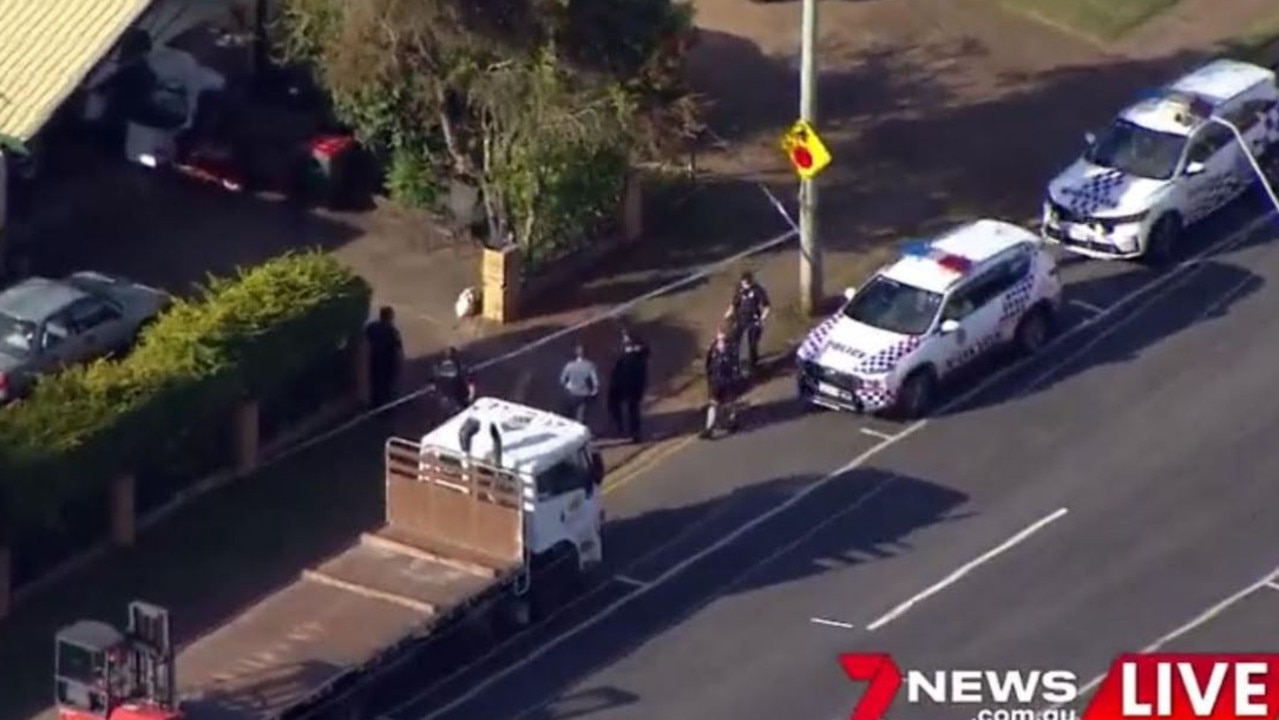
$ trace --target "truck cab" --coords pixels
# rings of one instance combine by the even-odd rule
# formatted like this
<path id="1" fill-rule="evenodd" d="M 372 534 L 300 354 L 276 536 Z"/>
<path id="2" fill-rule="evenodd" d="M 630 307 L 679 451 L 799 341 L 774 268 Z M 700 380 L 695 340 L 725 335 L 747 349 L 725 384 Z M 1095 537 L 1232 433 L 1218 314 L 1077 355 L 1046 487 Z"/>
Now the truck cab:
<path id="1" fill-rule="evenodd" d="M 604 518 L 600 493 L 604 472 L 601 458 L 592 446 L 591 432 L 585 425 L 555 414 L 497 398 L 478 398 L 473 404 L 421 438 L 421 452 L 435 462 L 462 467 L 481 463 L 511 475 L 521 486 L 524 549 L 531 568 L 570 557 L 579 571 L 588 571 L 602 560 L 600 533 Z"/>

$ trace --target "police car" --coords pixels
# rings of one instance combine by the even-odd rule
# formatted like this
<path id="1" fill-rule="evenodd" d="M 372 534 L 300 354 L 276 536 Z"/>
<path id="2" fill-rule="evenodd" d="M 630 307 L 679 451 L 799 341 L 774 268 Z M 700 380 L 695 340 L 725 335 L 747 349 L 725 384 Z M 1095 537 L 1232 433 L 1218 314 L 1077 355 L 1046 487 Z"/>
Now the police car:
<path id="1" fill-rule="evenodd" d="M 1050 183 L 1043 209 L 1042 235 L 1078 254 L 1103 258 L 1145 258 L 1157 263 L 1171 259 L 1185 227 L 1215 212 L 1243 193 L 1258 177 L 1230 127 L 1209 119 L 1215 117 L 1237 127 L 1255 157 L 1279 145 L 1279 90 L 1273 70 L 1234 60 L 1218 60 L 1199 68 L 1127 108 L 1101 132 L 1087 137 L 1088 145 L 1082 156 Z"/>
<path id="2" fill-rule="evenodd" d="M 879 271 L 861 289 L 847 291 L 844 307 L 810 332 L 798 350 L 800 401 L 824 407 L 870 413 L 888 412 L 905 417 L 919 417 L 929 412 L 939 381 L 990 351 L 1010 343 L 1031 354 L 1049 341 L 1062 300 L 1056 260 L 1033 232 L 1002 221 L 985 219 L 967 223 L 933 240 L 907 243 L 898 259 Z"/>

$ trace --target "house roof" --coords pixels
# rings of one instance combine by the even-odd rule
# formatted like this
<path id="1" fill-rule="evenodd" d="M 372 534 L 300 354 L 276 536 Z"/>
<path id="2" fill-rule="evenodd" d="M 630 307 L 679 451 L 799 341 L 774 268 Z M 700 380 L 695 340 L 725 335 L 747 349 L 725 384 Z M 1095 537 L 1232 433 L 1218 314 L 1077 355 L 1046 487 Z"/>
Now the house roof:
<path id="1" fill-rule="evenodd" d="M 25 141 L 30 140 L 101 59 L 110 52 L 120 37 L 150 5 L 151 0 L 0 0 L 0 133 Z"/>

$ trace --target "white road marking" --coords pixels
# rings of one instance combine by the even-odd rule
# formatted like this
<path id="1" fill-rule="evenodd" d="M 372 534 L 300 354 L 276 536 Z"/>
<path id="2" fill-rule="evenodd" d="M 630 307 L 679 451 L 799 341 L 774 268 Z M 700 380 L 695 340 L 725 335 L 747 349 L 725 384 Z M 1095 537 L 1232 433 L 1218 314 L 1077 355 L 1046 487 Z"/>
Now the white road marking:
<path id="1" fill-rule="evenodd" d="M 1273 581 L 1266 582 L 1265 587 L 1275 590 L 1279 591 L 1279 582 Z"/>
<path id="2" fill-rule="evenodd" d="M 419 719 L 431 720 L 444 714 L 480 695 L 494 684 L 535 661 L 549 651 L 615 613 L 634 599 L 674 578 L 704 557 L 731 543 L 758 525 L 787 510 L 806 497 L 841 475 L 865 463 L 876 455 L 926 427 L 929 421 L 925 419 L 911 424 L 891 439 L 883 441 L 868 449 L 838 470 L 814 482 L 787 500 L 748 522 L 710 546 L 691 556 L 655 579 L 644 588 L 614 602 L 583 622 L 499 671 L 475 683 L 467 693 Z M 1187 262 L 1133 290 L 1084 323 L 1068 328 L 1051 339 L 1042 350 L 1041 354 L 1061 345 L 1098 322 L 1193 266 Z M 937 412 L 943 414 L 961 406 L 1002 381 L 1024 365 L 1026 360 L 1009 365 L 990 375 L 964 393 L 943 405 Z M 1275 214 L 1271 212 L 1258 217 L 1241 229 L 1210 246 L 1195 257 L 1202 258 L 1238 242 L 1270 221 Z M 395 715 L 426 698 L 435 690 L 436 684 L 400 705 L 390 713 Z M 500 647 L 449 675 L 456 677 L 500 652 Z M 893 475 L 875 490 L 881 490 L 897 478 Z M 1053 367 L 1054 372 L 1072 362 L 1072 358 Z M 1155 297 L 1166 295 L 1166 290 Z"/>
<path id="3" fill-rule="evenodd" d="M 1186 623 L 1165 634 L 1141 650 L 1140 653 L 1151 653 L 1159 650 L 1166 645 L 1203 625 L 1262 588 L 1272 585 L 1279 576 L 1279 566 L 1255 582 L 1215 604 Z M 1079 688 L 1077 702 L 1103 682 L 1110 675 L 1108 671 L 1097 676 Z M 1071 703 L 1061 703 L 1047 706 L 1045 710 L 1063 708 Z"/>
<path id="4" fill-rule="evenodd" d="M 1072 299 L 1068 304 L 1074 307 L 1079 308 L 1095 315 L 1101 314 L 1105 312 L 1104 308 L 1082 300 L 1076 299 Z"/>
<path id="5" fill-rule="evenodd" d="M 1241 243 L 1255 230 L 1271 219 L 1272 214 L 1266 214 L 1239 231 L 1177 266 L 1167 273 L 1138 288 L 1106 308 L 1103 312 L 1076 326 L 1072 330 L 1091 327 L 1123 306 L 1144 295 L 1153 288 L 1162 288 L 1161 292 L 1155 293 L 1138 306 L 1131 314 L 1112 324 L 1048 369 L 1025 386 L 1025 391 L 1033 391 L 1060 371 L 1097 346 L 1100 342 L 1140 317 L 1142 312 L 1185 282 L 1193 278 L 1202 261 L 1213 254 L 1225 251 Z"/>
<path id="6" fill-rule="evenodd" d="M 859 430 L 862 434 L 882 440 L 889 440 L 894 439 L 895 435 L 876 430 L 868 427 L 861 427 Z"/>
<path id="7" fill-rule="evenodd" d="M 1069 509 L 1063 507 L 1038 520 L 1000 544 L 959 568 L 946 577 L 902 603 L 867 626 L 867 630 L 874 631 L 880 628 L 905 614 L 917 604 L 938 593 L 957 582 L 974 570 L 1023 542 L 1039 531 L 1067 514 Z"/>
<path id="8" fill-rule="evenodd" d="M 637 588 L 645 588 L 650 584 L 643 581 L 623 575 L 614 575 L 613 579 L 624 584 Z"/>
<path id="9" fill-rule="evenodd" d="M 809 621 L 815 624 L 846 629 L 855 629 L 855 624 L 818 617 L 812 617 Z"/>

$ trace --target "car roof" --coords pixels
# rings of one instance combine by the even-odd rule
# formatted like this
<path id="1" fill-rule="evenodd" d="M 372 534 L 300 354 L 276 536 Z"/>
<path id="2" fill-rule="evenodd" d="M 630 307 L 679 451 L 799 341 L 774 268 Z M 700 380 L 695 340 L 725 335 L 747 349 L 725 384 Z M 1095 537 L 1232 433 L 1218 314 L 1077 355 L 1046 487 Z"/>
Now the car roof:
<path id="1" fill-rule="evenodd" d="M 46 278 L 36 277 L 26 279 L 0 292 L 0 313 L 21 320 L 31 322 L 41 322 L 61 309 L 76 301 L 89 296 L 86 291 L 66 283 Z"/>
<path id="2" fill-rule="evenodd" d="M 502 464 L 504 468 L 529 475 L 537 475 L 570 455 L 589 441 L 590 433 L 585 425 L 552 413 L 501 399 L 486 397 L 478 399 L 470 406 L 421 438 L 423 445 L 440 449 L 459 457 L 466 455 L 461 446 L 461 429 L 469 418 L 480 422 L 480 430 L 472 439 L 471 456 L 490 460 L 493 448 L 489 427 L 497 425 L 502 441 Z"/>
<path id="3" fill-rule="evenodd" d="M 943 293 L 960 280 L 997 255 L 1017 245 L 1037 242 L 1037 237 L 1028 230 L 1007 222 L 989 219 L 980 219 L 957 227 L 934 239 L 909 243 L 904 246 L 902 256 L 881 272 L 884 277 L 932 292 Z"/>
<path id="4" fill-rule="evenodd" d="M 1275 73 L 1269 69 L 1237 60 L 1223 59 L 1214 61 L 1184 75 L 1169 85 L 1151 93 L 1127 108 L 1119 115 L 1122 119 L 1155 131 L 1184 136 L 1190 135 L 1223 103 L 1262 83 L 1274 83 Z"/>

